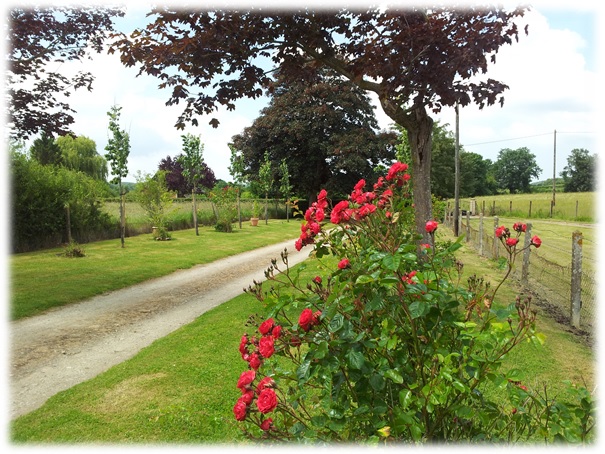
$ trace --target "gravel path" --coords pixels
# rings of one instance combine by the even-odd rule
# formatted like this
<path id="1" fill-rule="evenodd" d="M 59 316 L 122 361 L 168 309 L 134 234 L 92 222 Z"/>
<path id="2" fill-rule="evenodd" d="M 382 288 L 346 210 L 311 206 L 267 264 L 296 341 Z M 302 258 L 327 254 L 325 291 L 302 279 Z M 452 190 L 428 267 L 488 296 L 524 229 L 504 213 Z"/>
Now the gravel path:
<path id="1" fill-rule="evenodd" d="M 293 247 L 294 239 L 288 241 L 223 259 L 139 284 L 125 289 L 104 294 L 79 303 L 48 311 L 43 314 L 10 323 L 10 363 L 9 368 L 10 420 L 39 408 L 51 396 L 93 377 L 115 365 L 128 359 L 157 339 L 194 320 L 206 311 L 238 295 L 255 280 L 264 280 L 264 272 L 270 265 L 271 259 L 276 258 L 280 264 L 280 253 L 287 247 L 290 267 L 308 258 L 308 251 L 297 252 Z"/>

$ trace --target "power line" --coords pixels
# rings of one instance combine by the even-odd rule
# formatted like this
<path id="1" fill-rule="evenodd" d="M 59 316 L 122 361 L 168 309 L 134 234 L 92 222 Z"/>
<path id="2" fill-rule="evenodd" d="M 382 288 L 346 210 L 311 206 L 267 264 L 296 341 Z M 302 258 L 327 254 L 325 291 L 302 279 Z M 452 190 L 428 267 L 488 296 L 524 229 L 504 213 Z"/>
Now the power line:
<path id="1" fill-rule="evenodd" d="M 503 142 L 523 139 L 543 136 L 552 135 L 552 132 L 544 133 L 526 136 L 504 139 L 497 140 L 471 144 L 465 145 L 466 148 L 471 146 L 487 144 Z M 563 132 L 557 131 L 557 134 L 592 134 L 595 133 L 590 131 L 580 132 Z"/>
<path id="2" fill-rule="evenodd" d="M 548 132 L 550 133 L 545 133 L 527 136 L 513 138 L 490 141 L 484 142 L 465 145 L 465 147 L 469 147 L 470 146 L 488 144 L 502 142 L 516 140 L 535 137 L 543 136 L 548 135 L 552 135 L 552 132 Z"/>

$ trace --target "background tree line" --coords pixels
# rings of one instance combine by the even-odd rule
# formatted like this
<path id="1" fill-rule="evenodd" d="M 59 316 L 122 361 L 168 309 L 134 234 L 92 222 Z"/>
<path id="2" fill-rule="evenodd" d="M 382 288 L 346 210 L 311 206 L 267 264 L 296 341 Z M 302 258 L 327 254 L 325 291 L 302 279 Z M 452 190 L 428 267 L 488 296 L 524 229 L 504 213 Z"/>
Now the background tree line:
<path id="1" fill-rule="evenodd" d="M 256 198 L 285 198 L 291 196 L 308 200 L 326 187 L 334 200 L 348 197 L 339 188 L 349 187 L 363 177 L 370 185 L 393 159 L 410 160 L 406 131 L 396 127 L 388 132 L 378 130 L 372 106 L 364 93 L 346 81 L 327 75 L 289 86 L 278 81 L 270 104 L 251 125 L 232 139 L 232 159 L 239 159 L 239 175 L 233 175 L 241 194 Z M 84 136 L 61 136 L 55 139 L 44 132 L 27 151 L 15 141 L 11 151 L 13 222 L 13 250 L 22 251 L 65 242 L 70 233 L 79 241 L 102 237 L 114 237 L 117 226 L 101 208 L 103 199 L 119 195 L 115 184 L 108 183 L 107 159 L 96 152 L 95 142 Z M 459 196 L 466 197 L 532 191 L 531 181 L 540 173 L 533 154 L 525 147 L 501 150 L 495 163 L 461 147 L 460 154 L 461 183 Z M 161 186 L 181 197 L 207 193 L 214 188 L 234 184 L 218 180 L 199 152 L 196 185 L 184 173 L 184 153 L 162 159 L 155 175 L 146 175 L 146 179 L 162 179 Z M 442 200 L 454 196 L 454 171 L 455 137 L 448 127 L 437 122 L 433 126 L 431 184 L 434 196 Z M 568 159 L 568 163 L 562 173 L 565 191 L 591 191 L 595 189 L 596 156 L 583 149 L 574 149 Z M 268 182 L 262 182 L 260 169 L 265 164 Z M 66 230 L 66 211 L 69 207 L 71 233 Z M 141 186 L 147 182 L 142 179 L 135 184 L 124 183 L 125 187 Z M 288 194 L 283 193 L 283 178 L 288 178 Z"/>
<path id="2" fill-rule="evenodd" d="M 411 163 L 418 150 L 410 139 L 410 128 L 397 124 L 389 131 L 379 131 L 374 111 L 364 87 L 331 65 L 306 63 L 294 68 L 280 67 L 273 79 L 264 81 L 272 100 L 252 125 L 232 138 L 232 158 L 239 160 L 241 173 L 235 180 L 253 197 L 284 197 L 282 179 L 287 176 L 290 194 L 307 201 L 314 198 L 321 188 L 326 188 L 334 199 L 347 197 L 342 188 L 352 187 L 361 177 L 371 184 L 396 157 Z M 86 231 L 109 230 L 107 216 L 98 209 L 104 197 L 120 195 L 121 188 L 133 185 L 122 181 L 126 174 L 125 167 L 120 182 L 108 184 L 108 160 L 96 152 L 96 143 L 85 137 L 66 132 L 72 118 L 59 115 L 45 120 L 18 102 L 27 92 L 11 91 L 12 136 L 23 139 L 41 132 L 28 152 L 16 145 L 11 153 L 11 165 L 13 181 L 13 244 L 20 248 L 40 242 L 42 237 L 65 238 L 65 210 L 69 208 L 74 234 L 86 242 Z M 461 148 L 461 180 L 460 195 L 464 197 L 531 190 L 530 182 L 540 173 L 533 154 L 526 148 L 500 150 L 496 163 Z M 37 61 L 50 61 L 53 55 L 62 56 L 61 47 L 43 50 L 36 45 L 35 40 L 39 22 L 65 13 L 66 23 L 52 22 L 59 42 L 77 31 L 77 24 L 82 25 L 79 44 L 81 50 L 95 35 L 94 18 L 103 11 L 92 9 L 80 13 L 52 9 L 27 12 L 15 9 L 12 18 L 11 69 L 15 74 L 28 69 L 20 56 L 27 54 Z M 157 174 L 148 178 L 165 178 L 167 190 L 176 192 L 179 196 L 207 192 L 220 183 L 198 153 L 192 165 L 185 146 L 183 152 L 172 158 L 168 156 L 160 162 Z M 454 138 L 447 126 L 429 121 L 431 128 L 430 186 L 432 194 L 439 198 L 452 198 L 454 191 Z M 596 157 L 585 150 L 573 150 L 562 174 L 566 190 L 593 191 Z M 111 9 L 106 11 L 107 19 L 122 12 Z M 103 21 L 101 27 L 111 31 L 110 21 Z M 85 58 L 83 53 L 74 53 L 73 59 Z M 42 97 L 35 89 L 28 95 Z M 261 173 L 266 174 L 269 181 L 261 181 Z M 37 122 L 19 122 L 22 117 Z M 49 95 L 53 93 L 50 86 L 45 86 Z M 266 172 L 259 172 L 268 161 Z"/>

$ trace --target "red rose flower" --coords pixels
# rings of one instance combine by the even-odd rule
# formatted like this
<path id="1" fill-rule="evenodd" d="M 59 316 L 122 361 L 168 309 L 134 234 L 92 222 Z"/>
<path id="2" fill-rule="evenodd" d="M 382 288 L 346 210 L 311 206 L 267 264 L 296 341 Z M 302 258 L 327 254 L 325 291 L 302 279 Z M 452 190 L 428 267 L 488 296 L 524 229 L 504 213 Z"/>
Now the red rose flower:
<path id="1" fill-rule="evenodd" d="M 268 376 L 260 380 L 256 390 L 259 394 L 263 389 L 268 388 L 272 388 L 275 386 L 275 382 L 273 378 Z"/>
<path id="2" fill-rule="evenodd" d="M 350 266 L 350 262 L 347 258 L 343 258 L 338 264 L 338 268 L 341 269 L 349 268 Z"/>
<path id="3" fill-rule="evenodd" d="M 438 224 L 436 221 L 430 220 L 426 222 L 425 229 L 427 233 L 432 233 L 438 228 Z"/>
<path id="4" fill-rule="evenodd" d="M 254 392 L 253 390 L 249 390 L 245 392 L 244 393 L 239 399 L 239 400 L 243 401 L 246 405 L 250 405 L 252 402 L 254 398 Z"/>
<path id="5" fill-rule="evenodd" d="M 274 327 L 271 334 L 275 339 L 279 338 L 281 334 L 282 328 L 282 327 L 278 325 Z"/>
<path id="6" fill-rule="evenodd" d="M 366 183 L 367 182 L 363 179 L 360 179 L 356 185 L 354 186 L 354 190 L 358 191 L 362 191 L 360 190 L 363 189 Z"/>
<path id="7" fill-rule="evenodd" d="M 267 418 L 261 423 L 260 428 L 264 431 L 268 431 L 272 428 L 273 424 L 273 422 L 272 418 Z"/>
<path id="8" fill-rule="evenodd" d="M 257 353 L 255 352 L 250 355 L 249 362 L 250 367 L 252 367 L 252 369 L 257 370 L 262 364 L 262 363 Z"/>
<path id="9" fill-rule="evenodd" d="M 368 203 L 367 203 L 360 207 L 357 213 L 356 219 L 359 220 L 363 218 L 376 211 L 376 206 L 372 204 Z"/>
<path id="10" fill-rule="evenodd" d="M 244 401 L 238 399 L 238 400 L 233 408 L 233 412 L 237 421 L 241 421 L 245 420 L 247 413 L 247 409 L 248 407 Z"/>
<path id="11" fill-rule="evenodd" d="M 303 246 L 302 241 L 300 238 L 295 241 L 295 249 L 300 252 Z"/>
<path id="12" fill-rule="evenodd" d="M 512 247 L 516 246 L 516 245 L 518 242 L 519 241 L 518 238 L 507 238 L 506 241 L 505 240 L 507 246 Z"/>
<path id="13" fill-rule="evenodd" d="M 330 219 L 333 224 L 338 224 L 344 221 L 348 221 L 350 218 L 350 214 L 347 214 L 349 207 L 349 201 L 344 200 L 335 205 L 331 213 Z"/>
<path id="14" fill-rule="evenodd" d="M 323 209 L 318 208 L 315 213 L 315 219 L 318 223 L 319 222 L 323 221 L 325 217 L 325 213 Z"/>
<path id="15" fill-rule="evenodd" d="M 397 162 L 392 165 L 387 174 L 386 179 L 387 181 L 391 181 L 397 177 L 399 173 L 404 172 L 408 169 L 408 165 L 404 163 L 398 162 Z"/>
<path id="16" fill-rule="evenodd" d="M 319 285 L 322 283 L 322 278 L 320 276 L 316 276 L 313 280 L 313 282 L 314 282 Z"/>
<path id="17" fill-rule="evenodd" d="M 268 358 L 272 356 L 275 351 L 274 346 L 274 340 L 272 336 L 266 336 L 262 338 L 261 337 L 259 344 L 259 350 L 261 354 L 264 358 Z"/>
<path id="18" fill-rule="evenodd" d="M 382 188 L 384 185 L 384 177 L 380 176 L 377 181 L 374 185 L 374 189 L 375 191 Z"/>
<path id="19" fill-rule="evenodd" d="M 265 335 L 271 331 L 274 325 L 274 319 L 270 318 L 265 321 L 259 326 L 259 332 L 263 335 Z"/>
<path id="20" fill-rule="evenodd" d="M 312 222 L 307 225 L 314 236 L 320 233 L 321 227 L 317 222 Z"/>
<path id="21" fill-rule="evenodd" d="M 531 239 L 531 244 L 538 248 L 540 247 L 542 243 L 541 239 L 537 236 L 533 236 Z"/>
<path id="22" fill-rule="evenodd" d="M 314 325 L 318 325 L 320 322 L 320 317 L 322 313 L 320 310 L 317 310 L 313 315 L 313 320 L 312 324 Z"/>
<path id="23" fill-rule="evenodd" d="M 248 352 L 247 351 L 248 340 L 246 336 L 247 335 L 242 336 L 240 343 L 239 348 L 240 353 L 243 355 Z"/>
<path id="24" fill-rule="evenodd" d="M 505 235 L 506 230 L 505 226 L 501 226 L 497 228 L 496 227 L 495 233 L 496 237 L 500 238 L 504 235 Z"/>
<path id="25" fill-rule="evenodd" d="M 268 413 L 274 410 L 277 406 L 277 397 L 273 389 L 269 388 L 264 388 L 260 393 L 257 399 L 256 403 L 259 411 L 264 414 Z"/>
<path id="26" fill-rule="evenodd" d="M 299 318 L 298 325 L 305 331 L 309 331 L 309 330 L 313 323 L 313 316 L 314 318 L 313 311 L 309 308 L 305 308 L 302 312 Z"/>
<path id="27" fill-rule="evenodd" d="M 313 220 L 313 214 L 314 212 L 313 205 L 306 210 L 304 217 L 307 222 L 312 222 Z"/>
<path id="28" fill-rule="evenodd" d="M 255 371 L 251 370 L 250 370 L 242 372 L 237 383 L 237 388 L 243 389 L 244 388 L 251 384 L 254 380 L 256 376 L 256 375 Z"/>
<path id="29" fill-rule="evenodd" d="M 513 224 L 513 230 L 517 231 L 518 232 L 525 232 L 527 227 L 526 224 L 525 224 L 518 222 Z"/>

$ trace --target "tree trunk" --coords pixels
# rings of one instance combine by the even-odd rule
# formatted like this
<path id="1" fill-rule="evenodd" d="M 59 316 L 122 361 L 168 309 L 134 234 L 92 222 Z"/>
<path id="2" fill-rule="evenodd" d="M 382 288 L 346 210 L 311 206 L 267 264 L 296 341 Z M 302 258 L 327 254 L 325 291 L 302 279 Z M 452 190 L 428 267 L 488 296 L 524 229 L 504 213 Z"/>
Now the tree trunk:
<path id="1" fill-rule="evenodd" d="M 125 194 L 123 190 L 121 185 L 121 181 L 119 182 L 120 202 L 120 229 L 121 247 L 124 248 L 125 246 Z"/>
<path id="2" fill-rule="evenodd" d="M 378 95 L 384 112 L 399 125 L 407 130 L 411 154 L 411 158 L 413 201 L 415 208 L 415 220 L 416 232 L 422 236 L 422 242 L 428 243 L 430 236 L 425 230 L 426 221 L 433 220 L 430 178 L 432 149 L 432 131 L 433 121 L 426 111 L 425 106 L 417 106 L 407 110 L 394 103 L 386 96 Z"/>
<path id="3" fill-rule="evenodd" d="M 65 207 L 66 219 L 66 225 L 67 243 L 71 243 L 72 241 L 71 227 L 70 212 L 70 205 L 66 203 Z"/>
<path id="4" fill-rule="evenodd" d="M 197 214 L 197 210 L 195 194 L 195 187 L 192 191 L 192 200 L 193 218 L 196 236 L 199 236 L 198 223 Z"/>
<path id="5" fill-rule="evenodd" d="M 430 182 L 432 147 L 432 128 L 433 122 L 424 109 L 414 109 L 413 115 L 415 119 L 410 128 L 407 128 L 411 151 L 412 159 L 412 176 L 413 202 L 415 206 L 415 223 L 417 233 L 423 236 L 423 242 L 429 242 L 429 235 L 425 230 L 425 225 L 427 221 L 433 219 L 432 208 L 431 186 Z"/>
<path id="6" fill-rule="evenodd" d="M 237 209 L 239 225 L 239 228 L 242 229 L 242 223 L 241 206 L 240 191 L 238 187 L 237 192 Z"/>

